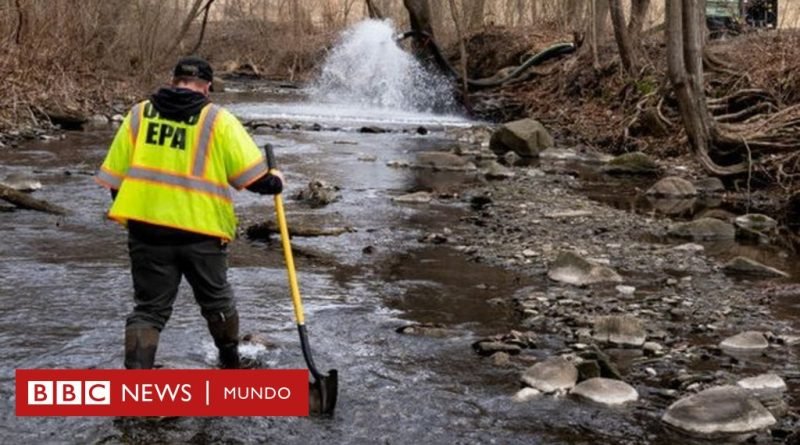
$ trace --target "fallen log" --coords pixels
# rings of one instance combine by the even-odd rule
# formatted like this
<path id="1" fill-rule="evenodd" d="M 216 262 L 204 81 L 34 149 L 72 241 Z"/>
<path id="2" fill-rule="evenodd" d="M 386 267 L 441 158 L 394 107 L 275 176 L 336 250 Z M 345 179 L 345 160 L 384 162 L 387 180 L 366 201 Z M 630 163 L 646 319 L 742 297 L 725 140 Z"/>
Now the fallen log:
<path id="1" fill-rule="evenodd" d="M 299 225 L 289 226 L 289 237 L 308 237 L 337 236 L 354 231 L 355 229 L 348 227 L 316 227 Z M 274 221 L 267 221 L 267 222 L 251 225 L 246 230 L 246 236 L 250 239 L 269 239 L 272 234 L 279 234 L 279 230 Z"/>
<path id="2" fill-rule="evenodd" d="M 33 198 L 27 194 L 16 190 L 0 183 L 0 198 L 13 204 L 19 208 L 44 212 L 56 215 L 67 215 L 69 211 L 61 207 L 42 200 L 40 200 Z"/>

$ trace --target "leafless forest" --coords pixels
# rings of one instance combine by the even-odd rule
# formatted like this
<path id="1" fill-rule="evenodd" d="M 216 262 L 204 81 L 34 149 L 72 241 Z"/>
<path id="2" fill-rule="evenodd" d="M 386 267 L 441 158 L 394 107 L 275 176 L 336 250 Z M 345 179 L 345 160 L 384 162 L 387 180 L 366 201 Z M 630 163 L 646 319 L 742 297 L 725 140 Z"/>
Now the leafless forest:
<path id="1" fill-rule="evenodd" d="M 0 3 L 0 72 L 6 84 L 0 95 L 0 129 L 47 123 L 47 115 L 91 112 L 107 108 L 113 103 L 128 103 L 165 79 L 169 65 L 181 54 L 198 53 L 210 59 L 221 73 L 244 67 L 263 77 L 302 81 L 310 77 L 342 29 L 369 16 L 393 19 L 399 31 L 410 28 L 409 12 L 422 11 L 430 31 L 451 61 L 470 77 L 489 77 L 496 71 L 519 63 L 518 58 L 559 41 L 575 41 L 580 47 L 576 57 L 538 70 L 527 80 L 464 96 L 468 108 L 489 96 L 503 103 L 500 119 L 532 114 L 581 142 L 624 150 L 658 147 L 668 156 L 686 153 L 673 147 L 689 147 L 703 167 L 717 176 L 738 175 L 758 169 L 787 190 L 794 190 L 800 162 L 795 150 L 800 132 L 800 99 L 797 28 L 800 23 L 800 0 L 781 0 L 778 30 L 754 32 L 721 42 L 703 43 L 704 25 L 681 11 L 695 9 L 705 2 L 693 0 L 467 0 L 438 1 L 402 0 L 89 0 L 5 0 Z M 678 141 L 672 128 L 684 128 Z"/>

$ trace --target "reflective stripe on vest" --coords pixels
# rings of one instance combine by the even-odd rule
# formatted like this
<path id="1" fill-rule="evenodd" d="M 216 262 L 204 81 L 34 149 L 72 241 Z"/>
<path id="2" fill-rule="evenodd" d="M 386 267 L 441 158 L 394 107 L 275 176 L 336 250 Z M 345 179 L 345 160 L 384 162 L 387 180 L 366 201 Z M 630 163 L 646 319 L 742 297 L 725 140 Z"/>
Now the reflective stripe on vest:
<path id="1" fill-rule="evenodd" d="M 262 160 L 245 170 L 229 180 L 230 185 L 239 190 L 240 190 L 250 184 L 256 179 L 267 173 L 268 169 L 266 163 Z"/>
<path id="2" fill-rule="evenodd" d="M 232 197 L 228 186 L 219 185 L 200 178 L 193 178 L 150 169 L 138 166 L 134 166 L 129 169 L 126 178 L 150 181 L 162 184 L 174 186 L 197 192 L 210 194 L 223 199 L 230 201 Z"/>
<path id="3" fill-rule="evenodd" d="M 131 116 L 129 125 L 131 134 L 132 144 L 135 148 L 140 126 L 141 118 L 142 102 L 134 106 L 131 110 Z"/>
<path id="4" fill-rule="evenodd" d="M 100 181 L 113 188 L 118 190 L 121 186 L 123 179 L 122 177 L 115 175 L 108 171 L 102 168 L 96 173 L 96 179 Z"/>
<path id="5" fill-rule="evenodd" d="M 207 112 L 203 121 L 200 136 L 196 148 L 194 162 L 192 169 L 192 176 L 197 177 L 202 177 L 205 172 L 206 161 L 207 159 L 215 120 L 220 109 L 220 107 L 212 104 Z"/>

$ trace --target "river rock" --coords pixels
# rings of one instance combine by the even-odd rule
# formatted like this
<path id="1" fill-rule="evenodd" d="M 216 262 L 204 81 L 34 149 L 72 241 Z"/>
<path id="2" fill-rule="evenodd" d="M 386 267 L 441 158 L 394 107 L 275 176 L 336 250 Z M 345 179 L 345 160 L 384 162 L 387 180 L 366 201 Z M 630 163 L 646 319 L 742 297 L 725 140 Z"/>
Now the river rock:
<path id="1" fill-rule="evenodd" d="M 444 325 L 436 323 L 419 323 L 404 326 L 397 328 L 396 332 L 401 334 L 408 335 L 421 336 L 439 338 L 444 338 L 452 335 L 454 331 L 445 327 Z"/>
<path id="2" fill-rule="evenodd" d="M 338 187 L 317 179 L 315 179 L 310 181 L 306 189 L 299 191 L 294 197 L 294 199 L 307 202 L 311 207 L 316 208 L 323 207 L 337 201 L 341 198 Z"/>
<path id="3" fill-rule="evenodd" d="M 12 173 L 0 182 L 1 184 L 20 192 L 31 192 L 42 189 L 42 184 L 40 181 L 30 174 L 18 173 Z"/>
<path id="4" fill-rule="evenodd" d="M 615 283 L 622 282 L 622 277 L 609 267 L 592 263 L 572 252 L 563 252 L 558 255 L 556 260 L 552 263 L 548 272 L 548 277 L 555 281 L 573 285 L 582 286 L 599 283 L 610 282 Z"/>
<path id="5" fill-rule="evenodd" d="M 621 155 L 614 158 L 606 165 L 602 169 L 605 173 L 612 174 L 654 175 L 660 172 L 660 166 L 647 155 L 640 152 L 634 152 Z"/>
<path id="6" fill-rule="evenodd" d="M 472 347 L 479 355 L 486 356 L 490 356 L 496 353 L 503 352 L 512 355 L 518 355 L 521 351 L 522 347 L 516 344 L 506 343 L 501 341 L 484 340 L 473 343 Z"/>
<path id="7" fill-rule="evenodd" d="M 524 403 L 535 399 L 541 396 L 542 392 L 536 389 L 529 387 L 527 387 L 520 390 L 513 396 L 512 401 L 519 403 Z"/>
<path id="8" fill-rule="evenodd" d="M 509 122 L 504 124 L 492 134 L 490 141 L 490 148 L 495 154 L 503 156 L 507 151 L 513 151 L 523 157 L 537 157 L 542 150 L 552 147 L 554 144 L 554 140 L 545 127 L 539 122 L 533 119 L 527 118 L 520 120 Z"/>
<path id="9" fill-rule="evenodd" d="M 738 256 L 723 265 L 723 270 L 731 274 L 744 275 L 754 277 L 787 277 L 791 276 L 787 273 L 778 269 L 768 266 L 746 257 Z"/>
<path id="10" fill-rule="evenodd" d="M 526 384 L 544 393 L 550 393 L 562 390 L 568 390 L 576 385 L 578 374 L 578 370 L 572 363 L 561 357 L 551 357 L 542 362 L 537 363 L 525 370 L 521 376 L 521 380 Z"/>
<path id="11" fill-rule="evenodd" d="M 768 341 L 762 333 L 757 331 L 747 331 L 724 339 L 719 345 L 721 349 L 736 352 L 751 352 L 760 351 L 766 349 L 769 345 Z"/>
<path id="12" fill-rule="evenodd" d="M 769 401 L 781 398 L 787 389 L 787 385 L 783 379 L 777 375 L 772 373 L 769 373 L 742 379 L 737 382 L 737 385 L 749 391 L 753 396 L 762 401 Z"/>
<path id="13" fill-rule="evenodd" d="M 700 194 L 714 194 L 723 193 L 725 189 L 723 182 L 719 178 L 715 177 L 707 177 L 696 180 L 693 183 L 694 186 Z"/>
<path id="14" fill-rule="evenodd" d="M 702 218 L 688 222 L 676 224 L 669 228 L 668 234 L 673 237 L 697 240 L 731 240 L 735 238 L 735 229 L 732 224 L 713 218 Z"/>
<path id="15" fill-rule="evenodd" d="M 495 179 L 499 180 L 511 178 L 515 176 L 515 173 L 510 169 L 502 165 L 495 161 L 490 161 L 482 166 L 481 170 L 484 175 L 487 179 Z"/>
<path id="16" fill-rule="evenodd" d="M 644 345 L 646 338 L 646 332 L 642 323 L 638 318 L 628 315 L 612 315 L 598 318 L 594 323 L 593 332 L 593 337 L 596 341 L 613 344 L 613 345 L 638 347 Z"/>
<path id="17" fill-rule="evenodd" d="M 97 129 L 106 128 L 110 123 L 109 118 L 104 115 L 100 114 L 95 114 L 90 116 L 84 126 L 85 129 Z"/>
<path id="18" fill-rule="evenodd" d="M 646 199 L 653 209 L 662 214 L 667 215 L 678 215 L 691 214 L 697 203 L 697 198 L 670 198 L 658 197 L 650 194 Z"/>
<path id="19" fill-rule="evenodd" d="M 735 218 L 734 223 L 739 228 L 760 233 L 771 231 L 777 227 L 777 221 L 769 216 L 761 214 L 745 214 Z"/>
<path id="20" fill-rule="evenodd" d="M 432 195 L 428 192 L 421 191 L 392 198 L 394 202 L 403 203 L 429 203 L 432 199 Z"/>
<path id="21" fill-rule="evenodd" d="M 630 385 L 622 381 L 600 377 L 595 377 L 584 381 L 575 386 L 570 392 L 570 396 L 586 399 L 596 403 L 612 406 L 620 405 L 638 400 L 638 392 Z"/>
<path id="22" fill-rule="evenodd" d="M 646 193 L 648 195 L 674 198 L 689 197 L 696 196 L 698 193 L 693 184 L 687 180 L 679 177 L 671 176 L 662 179 L 652 186 Z"/>
<path id="23" fill-rule="evenodd" d="M 734 386 L 721 386 L 707 389 L 697 394 L 683 398 L 672 404 L 662 417 L 662 421 L 671 427 L 690 436 L 702 439 L 722 439 L 730 441 L 741 441 L 746 439 L 759 431 L 776 423 L 775 417 L 758 401 L 754 398 L 744 389 Z"/>
<path id="24" fill-rule="evenodd" d="M 435 171 L 472 171 L 476 170 L 476 166 L 472 162 L 453 153 L 433 151 L 419 153 L 411 167 L 431 169 Z"/>

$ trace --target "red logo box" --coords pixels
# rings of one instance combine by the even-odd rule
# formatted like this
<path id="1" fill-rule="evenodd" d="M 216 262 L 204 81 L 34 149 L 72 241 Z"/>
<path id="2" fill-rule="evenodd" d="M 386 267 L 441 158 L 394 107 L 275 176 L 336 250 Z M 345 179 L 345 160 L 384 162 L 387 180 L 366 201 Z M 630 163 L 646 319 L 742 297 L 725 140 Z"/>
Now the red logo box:
<path id="1" fill-rule="evenodd" d="M 30 369 L 16 371 L 16 416 L 305 416 L 309 415 L 308 371 L 303 369 L 281 370 L 73 370 Z"/>

